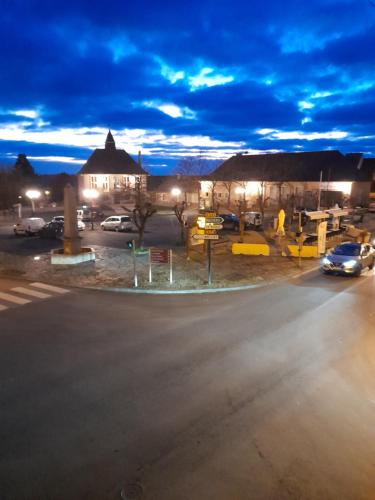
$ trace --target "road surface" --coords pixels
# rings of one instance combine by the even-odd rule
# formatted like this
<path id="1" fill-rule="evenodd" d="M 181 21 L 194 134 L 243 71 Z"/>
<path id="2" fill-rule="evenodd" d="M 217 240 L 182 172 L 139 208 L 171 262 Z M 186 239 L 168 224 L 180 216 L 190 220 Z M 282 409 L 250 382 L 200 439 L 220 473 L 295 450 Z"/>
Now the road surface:
<path id="1" fill-rule="evenodd" d="M 229 500 L 268 499 L 373 500 L 375 491 L 375 276 L 369 272 L 359 279 L 310 274 L 283 284 L 243 292 L 188 296 L 141 296 L 69 289 L 58 291 L 22 281 L 0 280 L 0 444 L 0 482 L 2 499 L 89 500 L 129 498 L 160 500 Z M 9 295 L 30 301 L 23 304 L 9 300 Z M 34 296 L 37 290 L 48 297 Z"/>

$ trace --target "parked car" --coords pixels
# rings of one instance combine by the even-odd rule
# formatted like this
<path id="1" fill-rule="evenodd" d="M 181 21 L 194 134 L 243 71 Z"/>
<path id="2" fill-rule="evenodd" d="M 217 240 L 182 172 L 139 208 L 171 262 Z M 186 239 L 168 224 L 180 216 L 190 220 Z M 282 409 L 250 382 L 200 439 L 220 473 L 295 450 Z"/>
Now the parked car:
<path id="1" fill-rule="evenodd" d="M 117 216 L 113 216 L 109 217 L 103 221 L 100 225 L 103 230 L 124 231 L 131 231 L 133 228 L 132 220 L 130 216 L 126 215 L 121 215 Z"/>
<path id="2" fill-rule="evenodd" d="M 366 243 L 345 242 L 336 246 L 335 248 L 322 259 L 321 266 L 322 271 L 326 274 L 332 273 L 339 274 L 348 274 L 356 276 L 359 276 L 364 268 L 373 269 L 375 261 L 375 250 L 370 244 Z"/>
<path id="3" fill-rule="evenodd" d="M 239 227 L 239 220 L 238 216 L 232 213 L 229 214 L 227 213 L 223 214 L 219 214 L 219 218 L 220 217 L 224 219 L 223 223 L 222 221 L 223 229 L 228 229 L 238 231 Z"/>
<path id="4" fill-rule="evenodd" d="M 35 217 L 26 218 L 22 219 L 14 225 L 14 235 L 30 235 L 37 234 L 45 224 L 45 220 L 42 218 Z"/>
<path id="5" fill-rule="evenodd" d="M 245 212 L 244 215 L 245 227 L 247 227 L 253 229 L 257 229 L 257 230 L 261 229 L 262 223 L 263 222 L 262 218 L 262 214 L 259 212 Z"/>
<path id="6" fill-rule="evenodd" d="M 39 232 L 39 234 L 40 238 L 47 239 L 62 239 L 64 234 L 64 223 L 60 221 L 51 221 L 43 226 Z"/>
<path id="7" fill-rule="evenodd" d="M 82 220 L 78 218 L 77 221 L 77 227 L 78 231 L 80 231 L 84 230 L 86 226 Z M 64 216 L 57 216 L 53 217 L 51 222 L 60 222 L 64 223 Z"/>

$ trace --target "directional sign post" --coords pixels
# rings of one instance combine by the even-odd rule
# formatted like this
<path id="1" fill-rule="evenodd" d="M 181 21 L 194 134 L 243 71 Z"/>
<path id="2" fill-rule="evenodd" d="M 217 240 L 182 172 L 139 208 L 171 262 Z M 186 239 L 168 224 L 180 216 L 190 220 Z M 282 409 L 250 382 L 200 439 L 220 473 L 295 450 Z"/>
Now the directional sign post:
<path id="1" fill-rule="evenodd" d="M 219 235 L 217 234 L 194 234 L 192 237 L 197 240 L 217 240 L 219 239 Z"/>
<path id="2" fill-rule="evenodd" d="M 206 221 L 206 226 L 207 224 L 207 223 L 212 224 L 222 224 L 224 221 L 225 220 L 221 217 L 206 217 L 205 219 Z"/>

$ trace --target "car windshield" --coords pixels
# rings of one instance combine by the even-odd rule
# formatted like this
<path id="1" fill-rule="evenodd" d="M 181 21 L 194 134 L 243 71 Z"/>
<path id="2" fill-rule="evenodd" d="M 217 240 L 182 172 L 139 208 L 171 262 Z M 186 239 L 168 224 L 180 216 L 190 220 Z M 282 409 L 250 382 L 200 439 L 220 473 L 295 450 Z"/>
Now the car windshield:
<path id="1" fill-rule="evenodd" d="M 336 247 L 332 253 L 335 255 L 354 256 L 359 256 L 360 254 L 360 246 L 355 244 L 344 244 Z"/>

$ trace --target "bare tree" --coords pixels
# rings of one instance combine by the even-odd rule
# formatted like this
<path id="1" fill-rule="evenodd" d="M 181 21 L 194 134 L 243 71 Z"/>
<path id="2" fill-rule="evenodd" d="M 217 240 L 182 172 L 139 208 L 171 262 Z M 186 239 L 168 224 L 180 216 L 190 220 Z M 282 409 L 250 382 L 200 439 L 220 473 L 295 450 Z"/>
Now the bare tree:
<path id="1" fill-rule="evenodd" d="M 257 207 L 262 216 L 262 219 L 264 219 L 264 213 L 267 202 L 268 201 L 270 197 L 266 195 L 266 181 L 260 181 L 260 184 L 257 197 L 256 202 Z"/>
<path id="2" fill-rule="evenodd" d="M 180 174 L 186 176 L 202 176 L 206 175 L 212 171 L 217 165 L 210 163 L 200 154 L 195 157 L 186 157 L 179 160 L 173 172 L 175 174 Z"/>
<path id="3" fill-rule="evenodd" d="M 141 249 L 144 245 L 144 233 L 147 221 L 156 211 L 156 208 L 153 206 L 146 193 L 142 191 L 141 183 L 140 180 L 137 180 L 134 191 L 135 197 L 135 206 L 132 212 L 134 222 L 138 230 L 138 244 Z"/>
<path id="4" fill-rule="evenodd" d="M 227 204 L 227 208 L 229 208 L 231 205 L 231 193 L 233 182 L 233 181 L 229 180 L 231 181 L 223 181 L 223 184 L 225 188 L 228 192 Z"/>
<path id="5" fill-rule="evenodd" d="M 12 207 L 12 205 L 18 202 L 18 196 L 23 186 L 22 181 L 19 176 L 15 173 L 14 169 L 4 166 L 0 166 L 0 209 L 8 209 Z"/>
<path id="6" fill-rule="evenodd" d="M 179 223 L 180 227 L 181 242 L 185 241 L 184 240 L 185 228 L 185 223 L 183 215 L 186 207 L 186 203 L 187 202 L 183 201 L 179 203 L 177 202 L 174 207 L 174 212 Z"/>

